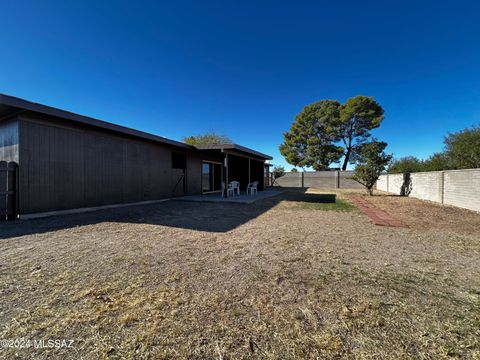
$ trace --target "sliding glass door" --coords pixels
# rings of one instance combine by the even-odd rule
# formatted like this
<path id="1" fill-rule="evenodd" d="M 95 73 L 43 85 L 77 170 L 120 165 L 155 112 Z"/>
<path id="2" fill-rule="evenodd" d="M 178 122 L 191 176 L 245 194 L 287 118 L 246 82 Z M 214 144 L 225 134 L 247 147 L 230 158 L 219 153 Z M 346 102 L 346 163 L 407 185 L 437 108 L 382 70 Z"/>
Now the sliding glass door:
<path id="1" fill-rule="evenodd" d="M 205 193 L 212 192 L 221 191 L 222 187 L 221 185 L 222 181 L 222 164 L 218 163 L 204 161 L 202 165 L 202 192 Z"/>
<path id="2" fill-rule="evenodd" d="M 204 162 L 202 165 L 202 191 L 205 192 L 209 192 L 213 191 L 213 164 Z"/>

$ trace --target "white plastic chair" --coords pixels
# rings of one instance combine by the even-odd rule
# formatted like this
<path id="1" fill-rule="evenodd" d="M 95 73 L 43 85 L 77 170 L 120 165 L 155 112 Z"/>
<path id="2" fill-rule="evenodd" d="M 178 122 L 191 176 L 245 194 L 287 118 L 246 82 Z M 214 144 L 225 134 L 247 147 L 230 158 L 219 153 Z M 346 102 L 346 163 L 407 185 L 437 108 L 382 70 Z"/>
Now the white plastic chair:
<path id="1" fill-rule="evenodd" d="M 254 182 L 248 184 L 247 191 L 247 195 L 249 194 L 251 195 L 258 194 L 257 185 L 258 187 L 258 181 L 254 181 Z"/>
<path id="2" fill-rule="evenodd" d="M 230 192 L 233 197 L 234 195 L 235 190 L 234 187 L 230 186 L 231 184 L 230 182 L 229 186 L 225 189 L 225 182 L 222 182 L 222 197 L 229 197 Z"/>
<path id="3" fill-rule="evenodd" d="M 237 195 L 240 195 L 240 183 L 237 181 L 231 181 L 228 186 L 229 188 L 232 187 L 235 191 L 236 189 Z"/>

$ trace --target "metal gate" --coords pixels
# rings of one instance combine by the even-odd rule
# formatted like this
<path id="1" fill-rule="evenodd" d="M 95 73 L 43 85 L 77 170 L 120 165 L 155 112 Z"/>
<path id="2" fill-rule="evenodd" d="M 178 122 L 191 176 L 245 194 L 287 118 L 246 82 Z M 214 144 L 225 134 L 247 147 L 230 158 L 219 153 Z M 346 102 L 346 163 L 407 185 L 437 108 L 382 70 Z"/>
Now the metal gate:
<path id="1" fill-rule="evenodd" d="M 10 162 L 0 161 L 0 221 L 5 220 L 13 220 L 17 218 L 18 214 L 18 165 L 14 162 Z"/>

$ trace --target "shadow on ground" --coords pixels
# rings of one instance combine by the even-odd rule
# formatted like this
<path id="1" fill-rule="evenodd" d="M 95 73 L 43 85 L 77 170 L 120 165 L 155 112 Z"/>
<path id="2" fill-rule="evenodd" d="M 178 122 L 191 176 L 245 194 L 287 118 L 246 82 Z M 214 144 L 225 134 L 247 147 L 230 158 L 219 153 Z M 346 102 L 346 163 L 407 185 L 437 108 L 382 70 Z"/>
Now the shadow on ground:
<path id="1" fill-rule="evenodd" d="M 2 223 L 0 225 L 0 239 L 5 239 L 27 235 L 44 233 L 64 229 L 106 222 L 112 222 L 159 225 L 208 232 L 227 232 L 259 216 L 273 207 L 283 200 L 308 203 L 331 202 L 333 195 L 325 194 L 307 194 L 305 189 L 290 189 L 276 196 L 258 201 L 251 204 L 221 203 L 205 203 L 181 201 L 171 201 L 155 204 L 131 206 L 122 208 L 108 209 L 79 214 L 53 216 L 40 219 L 24 220 Z"/>

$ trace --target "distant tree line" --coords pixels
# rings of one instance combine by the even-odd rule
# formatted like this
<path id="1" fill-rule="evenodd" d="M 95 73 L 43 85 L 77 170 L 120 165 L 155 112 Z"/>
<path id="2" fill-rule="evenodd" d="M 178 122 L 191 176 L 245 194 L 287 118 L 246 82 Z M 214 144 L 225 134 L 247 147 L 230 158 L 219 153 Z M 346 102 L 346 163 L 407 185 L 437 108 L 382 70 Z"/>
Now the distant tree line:
<path id="1" fill-rule="evenodd" d="M 231 144 L 232 140 L 228 136 L 214 132 L 215 131 L 211 131 L 203 134 L 188 136 L 183 138 L 182 141 L 190 145 L 196 146 L 207 145 L 218 145 Z"/>
<path id="2" fill-rule="evenodd" d="M 392 161 L 388 169 L 388 173 L 404 173 L 428 171 L 454 170 L 459 169 L 480 168 L 480 126 L 465 129 L 456 133 L 449 133 L 444 139 L 444 151 L 435 153 L 426 160 L 422 160 L 412 156 L 403 157 Z"/>

